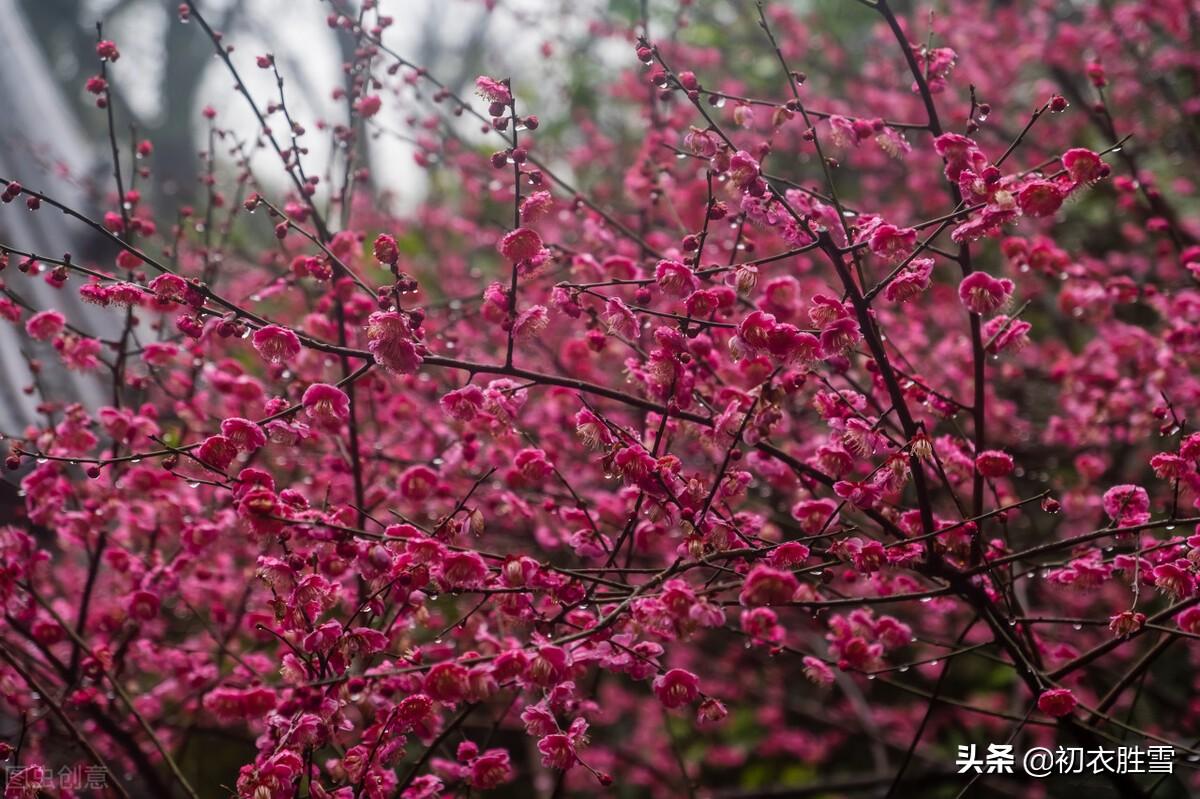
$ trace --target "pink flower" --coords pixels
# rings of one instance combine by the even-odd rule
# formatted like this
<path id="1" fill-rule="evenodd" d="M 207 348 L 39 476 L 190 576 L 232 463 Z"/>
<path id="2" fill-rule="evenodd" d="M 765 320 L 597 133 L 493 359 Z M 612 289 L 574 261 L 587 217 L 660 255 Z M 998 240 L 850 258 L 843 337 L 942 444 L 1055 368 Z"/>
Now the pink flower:
<path id="1" fill-rule="evenodd" d="M 97 55 L 103 60 L 113 62 L 117 61 L 120 56 L 118 49 L 114 42 L 110 40 L 102 40 L 97 43 L 95 49 Z"/>
<path id="2" fill-rule="evenodd" d="M 476 89 L 479 96 L 492 103 L 510 104 L 512 100 L 512 94 L 508 87 L 502 82 L 487 76 L 479 76 L 476 80 Z"/>
<path id="3" fill-rule="evenodd" d="M 368 349 L 375 357 L 376 362 L 392 372 L 400 374 L 409 374 L 416 371 L 422 362 L 422 358 L 416 347 L 413 333 L 409 326 L 407 318 L 396 312 L 375 312 L 369 317 L 367 327 Z"/>
<path id="4" fill-rule="evenodd" d="M 1037 706 L 1043 713 L 1058 718 L 1070 715 L 1078 703 L 1070 689 L 1056 688 L 1042 692 L 1037 701 Z"/>
<path id="5" fill-rule="evenodd" d="M 824 528 L 836 521 L 837 505 L 831 499 L 823 498 L 821 499 L 803 500 L 795 504 L 791 509 L 791 514 L 799 523 L 802 530 L 809 535 L 814 535 Z"/>
<path id="6" fill-rule="evenodd" d="M 768 555 L 767 562 L 773 567 L 781 569 L 793 569 L 802 565 L 808 558 L 810 554 L 810 548 L 805 544 L 795 541 L 788 541 L 779 545 Z"/>
<path id="7" fill-rule="evenodd" d="M 498 250 L 505 258 L 514 263 L 532 260 L 539 255 L 543 247 L 542 239 L 537 232 L 529 228 L 520 227 L 513 230 L 504 235 L 498 245 Z"/>
<path id="8" fill-rule="evenodd" d="M 467 668 L 457 663 L 451 662 L 444 662 L 434 665 L 428 672 L 424 681 L 424 692 L 434 699 L 442 702 L 453 703 L 460 701 L 467 696 L 469 689 L 469 672 Z"/>
<path id="9" fill-rule="evenodd" d="M 895 262 L 902 259 L 916 247 L 917 231 L 912 228 L 900 228 L 890 224 L 881 224 L 872 231 L 869 240 L 869 248 L 873 254 L 890 262 Z"/>
<path id="10" fill-rule="evenodd" d="M 262 358 L 271 363 L 279 363 L 291 360 L 297 356 L 301 349 L 301 344 L 297 335 L 291 330 L 273 324 L 262 327 L 252 335 L 252 344 Z"/>
<path id="11" fill-rule="evenodd" d="M 699 695 L 699 681 L 696 675 L 691 672 L 678 668 L 674 668 L 656 678 L 652 684 L 653 691 L 663 706 L 669 709 L 674 709 L 690 703 Z"/>
<path id="12" fill-rule="evenodd" d="M 834 492 L 840 497 L 849 501 L 857 507 L 867 509 L 873 507 L 880 497 L 881 493 L 879 487 L 874 483 L 842 480 L 834 483 Z"/>
<path id="13" fill-rule="evenodd" d="M 1006 453 L 996 450 L 985 450 L 978 455 L 975 460 L 976 469 L 985 477 L 994 479 L 1004 477 L 1012 473 L 1014 466 L 1012 457 Z"/>
<path id="14" fill-rule="evenodd" d="M 143 590 L 137 590 L 126 598 L 126 606 L 131 617 L 141 621 L 149 621 L 158 616 L 161 602 L 159 596 L 149 591 Z"/>
<path id="15" fill-rule="evenodd" d="M 515 339 L 526 340 L 535 338 L 542 334 L 548 327 L 550 319 L 548 309 L 543 305 L 534 305 L 519 314 L 513 324 L 512 330 Z"/>
<path id="16" fill-rule="evenodd" d="M 692 270 L 678 261 L 660 260 L 657 265 L 655 271 L 655 278 L 658 285 L 665 293 L 679 297 L 686 297 L 698 288 L 699 282 Z"/>
<path id="17" fill-rule="evenodd" d="M 28 319 L 25 325 L 26 332 L 33 338 L 44 341 L 50 340 L 62 332 L 65 326 L 65 317 L 57 311 L 48 310 L 35 314 Z"/>
<path id="18" fill-rule="evenodd" d="M 762 349 L 768 346 L 770 334 L 776 325 L 775 316 L 762 311 L 753 311 L 743 319 L 738 328 L 738 335 L 745 344 L 752 349 Z"/>
<path id="19" fill-rule="evenodd" d="M 538 741 L 537 746 L 538 750 L 541 754 L 541 762 L 544 767 L 557 769 L 564 771 L 571 768 L 576 763 L 576 754 L 574 744 L 567 735 L 560 733 L 554 733 L 545 736 Z"/>
<path id="20" fill-rule="evenodd" d="M 531 683 L 544 687 L 554 686 L 566 679 L 572 661 L 566 650 L 560 647 L 547 645 L 539 648 L 538 653 L 530 662 L 526 670 L 526 676 Z"/>
<path id="21" fill-rule="evenodd" d="M 197 450 L 197 457 L 204 463 L 223 471 L 230 465 L 237 456 L 238 448 L 232 440 L 222 435 L 208 437 Z"/>
<path id="22" fill-rule="evenodd" d="M 575 414 L 576 432 L 588 449 L 597 449 L 611 445 L 615 439 L 605 423 L 597 416 L 589 410 L 583 409 Z"/>
<path id="23" fill-rule="evenodd" d="M 1150 460 L 1150 465 L 1159 479 L 1177 480 L 1189 471 L 1189 463 L 1182 457 L 1168 453 L 1156 453 Z"/>
<path id="24" fill-rule="evenodd" d="M 1088 184 L 1107 177 L 1110 173 L 1110 167 L 1093 151 L 1083 148 L 1072 148 L 1062 155 L 1062 167 L 1067 171 L 1073 181 L 1078 184 Z"/>
<path id="25" fill-rule="evenodd" d="M 520 214 L 523 221 L 529 222 L 542 217 L 553 209 L 555 202 L 550 192 L 542 190 L 531 193 L 522 200 Z"/>
<path id="26" fill-rule="evenodd" d="M 302 403 L 308 417 L 322 426 L 333 428 L 337 428 L 349 418 L 350 410 L 349 397 L 339 388 L 333 385 L 321 383 L 314 383 L 306 389 L 302 398 Z"/>
<path id="27" fill-rule="evenodd" d="M 809 333 L 801 331 L 793 325 L 787 323 L 777 324 L 769 333 L 767 340 L 767 350 L 775 357 L 786 364 L 812 362 L 820 356 L 821 348 L 819 338 Z"/>
<path id="28" fill-rule="evenodd" d="M 638 332 L 638 323 L 631 310 L 619 298 L 611 297 L 606 302 L 605 309 L 601 317 L 609 329 L 613 334 L 631 338 L 636 337 Z"/>
<path id="29" fill-rule="evenodd" d="M 760 564 L 754 567 L 746 577 L 739 598 L 740 603 L 747 607 L 754 607 L 786 604 L 792 600 L 799 587 L 798 579 L 791 573 Z"/>
<path id="30" fill-rule="evenodd" d="M 971 312 L 981 315 L 989 315 L 1007 304 L 1011 298 L 1014 288 L 1013 282 L 1006 278 L 995 278 L 984 272 L 976 271 L 964 278 L 960 284 L 958 292 L 961 301 Z"/>
<path id="31" fill-rule="evenodd" d="M 1174 563 L 1164 563 L 1155 567 L 1152 574 L 1156 587 L 1176 600 L 1193 595 L 1195 584 L 1195 579 L 1192 574 L 1190 561 L 1181 560 Z"/>
<path id="32" fill-rule="evenodd" d="M 1200 634 L 1200 607 L 1193 606 L 1186 609 L 1179 613 L 1175 620 L 1181 630 L 1195 634 Z"/>
<path id="33" fill-rule="evenodd" d="M 358 99 L 355 103 L 355 110 L 364 118 L 368 118 L 374 116 L 381 109 L 382 103 L 382 99 L 377 95 L 367 95 Z"/>
<path id="34" fill-rule="evenodd" d="M 97 368 L 100 364 L 99 354 L 101 350 L 101 343 L 96 339 L 65 333 L 56 338 L 53 343 L 54 347 L 68 368 L 79 370 L 92 370 Z"/>
<path id="35" fill-rule="evenodd" d="M 1065 194 L 1059 186 L 1051 182 L 1042 180 L 1034 180 L 1026 184 L 1017 194 L 1017 202 L 1020 209 L 1026 216 L 1039 217 L 1051 216 L 1061 207 Z"/>
<path id="36" fill-rule="evenodd" d="M 1181 457 L 1193 462 L 1200 462 L 1200 433 L 1191 433 L 1181 441 L 1179 452 Z"/>
<path id="37" fill-rule="evenodd" d="M 489 749 L 471 762 L 471 787 L 481 790 L 489 790 L 511 781 L 514 776 L 509 753 L 502 749 Z"/>
<path id="38" fill-rule="evenodd" d="M 225 720 L 241 720 L 253 718 L 261 718 L 275 707 L 277 700 L 275 693 L 268 688 L 261 687 L 242 689 L 230 687 L 217 687 L 204 696 L 203 706 L 219 718 Z"/>
<path id="39" fill-rule="evenodd" d="M 527 734 L 533 736 L 544 736 L 554 732 L 559 728 L 553 713 L 542 703 L 525 707 L 521 714 L 521 718 Z"/>
<path id="40" fill-rule="evenodd" d="M 728 710 L 722 702 L 713 698 L 706 698 L 700 704 L 697 710 L 697 722 L 702 726 L 709 726 L 718 724 L 728 716 Z"/>
<path id="41" fill-rule="evenodd" d="M 737 151 L 730 159 L 729 175 L 730 181 L 739 189 L 746 190 L 753 186 L 759 177 L 760 167 L 758 161 L 745 151 Z"/>
<path id="42" fill-rule="evenodd" d="M 221 426 L 222 435 L 228 439 L 236 448 L 245 451 L 253 451 L 265 445 L 266 437 L 262 427 L 250 420 L 238 417 L 232 417 L 222 421 Z"/>
<path id="43" fill-rule="evenodd" d="M 438 483 L 438 473 L 426 465 L 414 465 L 405 470 L 399 477 L 399 489 L 402 496 L 407 500 L 414 502 L 418 502 L 427 498 L 432 494 Z"/>
<path id="44" fill-rule="evenodd" d="M 1126 527 L 1143 524 L 1150 520 L 1150 501 L 1146 490 L 1140 486 L 1127 484 L 1111 487 L 1103 496 L 1103 507 L 1108 516 L 1116 522 L 1119 526 Z"/>
<path id="45" fill-rule="evenodd" d="M 807 678 L 816 685 L 823 686 L 829 686 L 834 682 L 835 676 L 831 668 L 823 661 L 813 656 L 805 656 L 802 660 L 804 673 Z"/>
<path id="46" fill-rule="evenodd" d="M 447 393 L 439 400 L 439 404 L 444 412 L 449 416 L 460 421 L 470 421 L 477 416 L 484 404 L 485 398 L 482 389 L 475 385 L 471 384 Z"/>
<path id="47" fill-rule="evenodd" d="M 822 331 L 820 335 L 821 354 L 823 358 L 830 358 L 844 354 L 862 339 L 858 323 L 849 318 L 840 318 L 829 323 Z"/>
<path id="48" fill-rule="evenodd" d="M 1030 340 L 1028 335 L 1032 327 L 1030 323 L 1001 314 L 994 317 L 983 324 L 981 331 L 983 340 L 988 352 L 992 354 L 997 354 L 1006 350 L 1019 351 L 1029 344 Z"/>
<path id="49" fill-rule="evenodd" d="M 399 251 L 395 238 L 387 234 L 380 234 L 375 240 L 373 246 L 373 254 L 376 260 L 385 265 L 391 266 L 395 266 L 399 259 Z"/>
<path id="50" fill-rule="evenodd" d="M 1124 636 L 1141 629 L 1146 620 L 1146 614 L 1130 610 L 1126 610 L 1111 617 L 1109 628 L 1116 636 Z"/>
<path id="51" fill-rule="evenodd" d="M 447 586 L 453 590 L 459 590 L 480 587 L 485 580 L 488 572 L 487 566 L 478 554 L 473 552 L 451 552 L 443 559 L 441 567 L 442 577 Z"/>
<path id="52" fill-rule="evenodd" d="M 917 258 L 908 264 L 887 286 L 885 290 L 885 297 L 892 302 L 908 302 L 918 297 L 926 291 L 930 285 L 934 262 L 932 258 Z"/>

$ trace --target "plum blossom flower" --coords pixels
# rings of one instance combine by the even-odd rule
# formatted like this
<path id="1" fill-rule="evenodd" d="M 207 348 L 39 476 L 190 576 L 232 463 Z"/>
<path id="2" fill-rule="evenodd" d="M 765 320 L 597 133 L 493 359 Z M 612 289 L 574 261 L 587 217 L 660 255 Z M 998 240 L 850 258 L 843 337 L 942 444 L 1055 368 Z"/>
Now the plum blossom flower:
<path id="1" fill-rule="evenodd" d="M 1037 217 L 1052 216 L 1061 206 L 1066 195 L 1061 188 L 1053 182 L 1042 180 L 1034 180 L 1025 184 L 1017 194 L 1017 203 L 1021 210 L 1026 216 Z"/>
<path id="2" fill-rule="evenodd" d="M 1110 167 L 1094 152 L 1085 148 L 1073 148 L 1064 153 L 1061 160 L 1063 167 L 1076 184 L 1089 184 L 1106 177 L 1110 174 Z"/>
<path id="3" fill-rule="evenodd" d="M 368 118 L 376 115 L 382 107 L 382 98 L 378 95 L 367 95 L 358 99 L 354 105 L 355 109 L 361 117 Z"/>
<path id="4" fill-rule="evenodd" d="M 791 601 L 799 587 L 798 581 L 792 573 L 760 564 L 751 569 L 745 579 L 739 598 L 740 603 L 747 607 L 767 606 L 785 604 Z"/>
<path id="5" fill-rule="evenodd" d="M 339 426 L 349 418 L 350 408 L 349 398 L 345 392 L 333 385 L 321 383 L 313 383 L 306 389 L 302 398 L 302 404 L 308 417 L 322 426 L 335 428 Z"/>
<path id="6" fill-rule="evenodd" d="M 1004 477 L 1012 473 L 1014 466 L 1012 457 L 1006 453 L 996 450 L 986 450 L 976 455 L 975 466 L 979 473 L 987 478 L 994 479 Z"/>
<path id="7" fill-rule="evenodd" d="M 460 421 L 470 421 L 478 415 L 485 402 L 485 397 L 481 388 L 473 383 L 462 388 L 450 391 L 439 400 L 439 404 L 443 411 L 449 416 Z"/>
<path id="8" fill-rule="evenodd" d="M 926 291 L 930 285 L 934 262 L 933 258 L 917 258 L 912 261 L 889 282 L 885 290 L 885 297 L 891 302 L 908 302 L 918 297 Z"/>
<path id="9" fill-rule="evenodd" d="M 473 788 L 480 790 L 489 790 L 511 781 L 514 777 L 514 773 L 509 752 L 503 749 L 489 749 L 479 756 L 473 759 L 470 764 L 470 781 Z"/>
<path id="10" fill-rule="evenodd" d="M 446 555 L 442 561 L 441 568 L 442 577 L 448 587 L 458 590 L 480 587 L 486 578 L 488 571 L 486 564 L 478 554 L 473 552 L 454 552 Z"/>
<path id="11" fill-rule="evenodd" d="M 375 312 L 369 317 L 367 327 L 368 349 L 375 357 L 376 362 L 392 372 L 399 374 L 409 374 L 417 370 L 423 360 L 417 350 L 412 330 L 407 319 L 398 312 Z"/>
<path id="12" fill-rule="evenodd" d="M 1195 579 L 1191 571 L 1191 563 L 1186 560 L 1181 560 L 1174 563 L 1164 563 L 1154 567 L 1152 575 L 1154 580 L 1155 586 L 1173 598 L 1178 599 L 1190 596 L 1194 593 L 1195 585 Z"/>
<path id="13" fill-rule="evenodd" d="M 377 236 L 373 244 L 373 254 L 376 260 L 385 265 L 392 266 L 396 265 L 399 259 L 399 252 L 397 243 L 394 237 L 385 233 Z"/>
<path id="14" fill-rule="evenodd" d="M 1124 636 L 1141 629 L 1146 620 L 1146 614 L 1139 612 L 1130 610 L 1126 610 L 1111 617 L 1110 621 L 1109 628 L 1116 636 Z"/>
<path id="15" fill-rule="evenodd" d="M 959 286 L 958 292 L 961 301 L 971 312 L 981 315 L 988 315 L 1000 309 L 1010 301 L 1014 288 L 1013 282 L 1006 278 L 995 278 L 984 272 L 977 271 L 972 273 L 963 279 Z"/>
<path id="16" fill-rule="evenodd" d="M 709 726 L 717 724 L 724 720 L 728 715 L 728 711 L 726 707 L 723 703 L 716 699 L 710 697 L 704 699 L 700 704 L 697 710 L 697 722 L 702 726 Z"/>
<path id="17" fill-rule="evenodd" d="M 890 224 L 882 224 L 875 227 L 869 238 L 869 248 L 873 254 L 889 262 L 895 262 L 900 260 L 913 250 L 916 244 L 917 232 L 914 228 L 900 228 Z"/>
<path id="18" fill-rule="evenodd" d="M 1134 526 L 1142 524 L 1150 520 L 1150 501 L 1146 490 L 1140 486 L 1127 484 L 1112 487 L 1106 491 L 1102 498 L 1102 502 L 1105 513 L 1120 526 Z"/>
<path id="19" fill-rule="evenodd" d="M 508 87 L 503 82 L 487 76 L 478 76 L 476 80 L 476 92 L 484 99 L 492 103 L 508 104 L 512 102 L 512 94 Z"/>
<path id="20" fill-rule="evenodd" d="M 834 492 L 839 496 L 849 501 L 857 507 L 867 509 L 873 507 L 881 495 L 880 489 L 875 483 L 863 481 L 853 481 L 844 480 L 834 483 Z"/>
<path id="21" fill-rule="evenodd" d="M 407 500 L 414 502 L 422 501 L 432 494 L 437 485 L 438 479 L 437 472 L 421 463 L 410 467 L 401 474 L 399 480 L 399 489 L 402 496 Z"/>
<path id="22" fill-rule="evenodd" d="M 813 656 L 805 656 L 802 660 L 804 674 L 810 681 L 819 686 L 826 687 L 832 684 L 835 680 L 835 676 L 831 668 L 823 661 Z"/>
<path id="23" fill-rule="evenodd" d="M 110 40 L 101 40 L 96 45 L 95 49 L 97 56 L 106 61 L 114 62 L 118 60 L 120 56 L 119 50 L 114 42 Z"/>
<path id="24" fill-rule="evenodd" d="M 660 260 L 655 268 L 655 278 L 658 285 L 665 293 L 679 297 L 686 297 L 698 288 L 699 282 L 692 270 L 678 261 Z"/>
<path id="25" fill-rule="evenodd" d="M 1061 688 L 1055 688 L 1044 691 L 1038 698 L 1036 707 L 1044 713 L 1057 718 L 1068 716 L 1079 703 L 1069 689 Z"/>
<path id="26" fill-rule="evenodd" d="M 519 314 L 513 324 L 513 334 L 515 338 L 524 340 L 534 338 L 538 336 L 545 331 L 550 321 L 548 309 L 543 305 L 534 305 Z"/>
<path id="27" fill-rule="evenodd" d="M 695 674 L 684 669 L 674 668 L 656 678 L 652 684 L 653 691 L 663 706 L 669 709 L 674 709 L 690 703 L 699 695 L 699 680 Z"/>
<path id="28" fill-rule="evenodd" d="M 203 462 L 220 470 L 226 469 L 237 456 L 238 448 L 232 440 L 222 435 L 208 437 L 197 450 L 197 457 Z"/>
<path id="29" fill-rule="evenodd" d="M 521 227 L 513 230 L 504 235 L 497 246 L 499 251 L 505 258 L 514 263 L 528 261 L 538 257 L 543 248 L 543 243 L 539 233 L 529 228 Z"/>
<path id="30" fill-rule="evenodd" d="M 280 363 L 292 360 L 300 353 L 301 345 L 299 337 L 292 331 L 271 323 L 259 329 L 252 335 L 252 344 L 262 358 L 271 363 Z"/>
<path id="31" fill-rule="evenodd" d="M 1006 351 L 1020 351 L 1030 343 L 1029 334 L 1033 326 L 1027 322 L 1000 314 L 985 322 L 981 329 L 982 337 L 987 350 L 991 355 Z"/>
<path id="32" fill-rule="evenodd" d="M 848 318 L 840 318 L 831 322 L 821 331 L 820 338 L 821 355 L 825 358 L 831 358 L 845 353 L 861 340 L 861 333 L 857 322 Z"/>
<path id="33" fill-rule="evenodd" d="M 631 310 L 619 298 L 611 297 L 607 301 L 601 318 L 613 334 L 631 338 L 636 337 L 638 330 L 638 323 Z"/>
<path id="34" fill-rule="evenodd" d="M 43 341 L 47 341 L 54 338 L 65 328 L 65 318 L 61 313 L 51 310 L 36 313 L 28 319 L 25 325 L 26 332 L 33 338 Z"/>
<path id="35" fill-rule="evenodd" d="M 575 763 L 577 758 L 574 744 L 567 734 L 560 733 L 552 733 L 541 738 L 536 745 L 541 755 L 541 762 L 544 767 L 565 771 L 571 768 Z"/>

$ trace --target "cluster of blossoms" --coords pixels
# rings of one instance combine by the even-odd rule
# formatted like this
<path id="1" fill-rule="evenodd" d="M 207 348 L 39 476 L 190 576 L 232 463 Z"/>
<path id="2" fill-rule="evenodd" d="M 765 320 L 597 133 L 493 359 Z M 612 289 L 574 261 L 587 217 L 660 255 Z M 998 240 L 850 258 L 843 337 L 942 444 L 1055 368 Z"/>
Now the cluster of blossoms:
<path id="1" fill-rule="evenodd" d="M 277 154 L 287 188 L 262 180 L 242 148 L 226 171 L 211 151 L 196 203 L 160 225 L 149 202 L 153 145 L 133 142 L 140 166 L 118 174 L 108 211 L 89 225 L 117 254 L 96 264 L 26 252 L 0 239 L 0 320 L 25 340 L 38 421 L 3 435 L 21 506 L 0 529 L 0 699 L 8 797 L 35 796 L 43 773 L 82 763 L 109 770 L 112 796 L 199 796 L 221 791 L 249 799 L 571 795 L 684 796 L 768 783 L 817 795 L 871 773 L 867 788 L 907 792 L 906 779 L 959 793 L 944 764 L 965 730 L 983 729 L 994 740 L 1101 742 L 1132 737 L 1197 756 L 1200 594 L 1200 214 L 1184 164 L 1197 164 L 1195 69 L 1187 0 L 982 4 L 952 1 L 902 19 L 882 0 L 852 16 L 853 45 L 779 2 L 737 9 L 736 31 L 713 46 L 708 11 L 681 2 L 673 37 L 656 40 L 659 18 L 588 25 L 588 35 L 621 43 L 621 67 L 582 78 L 621 115 L 572 108 L 553 126 L 526 111 L 555 107 L 535 76 L 480 77 L 462 94 L 392 48 L 385 2 L 331 3 L 329 21 L 349 56 L 335 94 L 351 123 L 312 125 L 335 138 L 334 165 L 307 164 L 303 129 L 279 96 L 249 136 Z M 409 126 L 415 163 L 456 185 L 402 218 L 373 196 L 366 142 L 394 127 Z M 79 296 L 122 326 L 118 338 L 100 338 L 83 319 L 25 302 L 33 280 Z M 97 407 L 42 392 L 47 364 L 89 373 L 112 389 Z M 101 40 L 87 89 L 105 109 L 126 75 L 115 43 Z M 81 213 L 0 175 L 2 214 Z M 189 1 L 179 8 L 234 73 L 246 66 Z M 230 744 L 220 774 L 202 750 L 212 729 Z M 206 106 L 210 140 L 245 141 Z M 1118 795 L 1143 795 L 1136 775 L 1110 774 Z M 491 152 L 466 146 L 461 126 L 483 131 Z M 253 57 L 287 92 L 273 55 Z M 1197 786 L 1180 768 L 1178 793 Z"/>

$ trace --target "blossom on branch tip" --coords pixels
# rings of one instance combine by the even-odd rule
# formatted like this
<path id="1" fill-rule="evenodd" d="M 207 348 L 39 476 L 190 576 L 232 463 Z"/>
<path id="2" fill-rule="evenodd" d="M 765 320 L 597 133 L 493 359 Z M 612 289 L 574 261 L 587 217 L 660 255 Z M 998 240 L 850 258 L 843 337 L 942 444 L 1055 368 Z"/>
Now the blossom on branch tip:
<path id="1" fill-rule="evenodd" d="M 683 669 L 673 668 L 653 680 L 652 688 L 659 701 L 668 709 L 674 709 L 690 703 L 699 695 L 699 681 L 696 675 Z"/>
<path id="2" fill-rule="evenodd" d="M 1079 703 L 1069 689 L 1055 688 L 1044 691 L 1038 698 L 1036 707 L 1044 713 L 1057 718 L 1069 716 Z"/>
<path id="3" fill-rule="evenodd" d="M 958 291 L 960 299 L 970 312 L 982 315 L 989 315 L 1003 307 L 1010 301 L 1014 288 L 1013 282 L 1006 278 L 995 278 L 984 272 L 977 271 L 970 274 L 961 281 Z"/>
<path id="4" fill-rule="evenodd" d="M 252 344 L 262 358 L 271 363 L 280 363 L 292 360 L 300 353 L 301 345 L 299 337 L 291 330 L 272 324 L 256 330 L 252 336 Z"/>
<path id="5" fill-rule="evenodd" d="M 333 385 L 321 383 L 313 383 L 305 390 L 302 400 L 303 406 L 308 417 L 322 426 L 337 428 L 349 418 L 350 404 L 348 395 L 339 388 Z"/>

